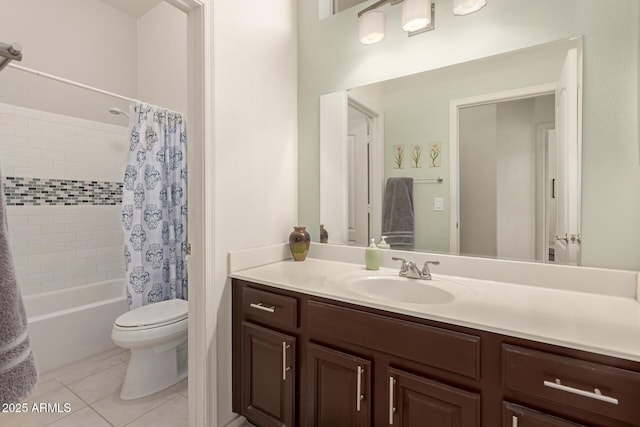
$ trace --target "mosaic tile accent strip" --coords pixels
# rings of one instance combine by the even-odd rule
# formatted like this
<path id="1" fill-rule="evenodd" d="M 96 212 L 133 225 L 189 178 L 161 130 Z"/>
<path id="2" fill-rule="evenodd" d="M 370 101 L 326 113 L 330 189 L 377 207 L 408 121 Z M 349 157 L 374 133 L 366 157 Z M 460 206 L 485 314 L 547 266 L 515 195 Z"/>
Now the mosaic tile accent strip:
<path id="1" fill-rule="evenodd" d="M 7 206 L 29 206 L 62 205 L 70 206 L 79 205 L 116 205 L 122 203 L 122 196 L 123 182 L 108 182 L 33 178 L 15 177 L 4 177 L 4 189 Z"/>

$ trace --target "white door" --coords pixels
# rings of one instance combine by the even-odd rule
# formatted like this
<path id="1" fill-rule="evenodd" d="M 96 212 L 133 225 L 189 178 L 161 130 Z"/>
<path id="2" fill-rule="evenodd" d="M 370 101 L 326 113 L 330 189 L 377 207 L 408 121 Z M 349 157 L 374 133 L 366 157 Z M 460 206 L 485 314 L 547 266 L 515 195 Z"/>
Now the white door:
<path id="1" fill-rule="evenodd" d="M 557 149 L 556 166 L 556 225 L 555 248 L 555 263 L 577 265 L 580 250 L 578 222 L 579 185 L 578 166 L 579 157 L 578 138 L 578 61 L 576 49 L 571 49 L 568 53 L 559 79 L 556 91 L 556 145 Z"/>
<path id="2" fill-rule="evenodd" d="M 348 201 L 348 157 L 347 150 L 348 144 L 347 140 L 348 128 L 348 102 L 346 90 L 321 96 L 320 103 L 320 223 L 324 225 L 329 234 L 329 243 L 346 244 L 348 237 L 347 229 Z M 309 232 L 314 235 L 313 229 Z"/>
<path id="3" fill-rule="evenodd" d="M 363 113 L 349 105 L 348 144 L 348 218 L 348 240 L 350 245 L 367 245 L 370 238 L 370 213 L 369 190 L 369 148 L 371 120 Z"/>

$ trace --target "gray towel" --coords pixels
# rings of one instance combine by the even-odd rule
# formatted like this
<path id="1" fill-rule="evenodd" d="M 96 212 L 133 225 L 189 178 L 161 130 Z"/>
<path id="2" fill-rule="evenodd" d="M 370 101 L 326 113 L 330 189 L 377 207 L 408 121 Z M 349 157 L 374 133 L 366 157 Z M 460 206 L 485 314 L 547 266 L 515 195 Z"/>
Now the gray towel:
<path id="1" fill-rule="evenodd" d="M 0 178 L 0 404 L 9 403 L 19 403 L 31 394 L 36 384 L 38 376 L 33 355 L 30 348 L 29 338 L 27 332 L 27 319 L 20 292 L 18 288 L 8 240 L 8 231 L 4 195 L 1 176 Z"/>
<path id="2" fill-rule="evenodd" d="M 387 179 L 384 198 L 383 211 L 382 234 L 387 237 L 386 241 L 392 247 L 403 249 L 413 248 L 414 244 L 414 220 L 413 197 L 413 178 L 401 177 L 392 177 Z"/>

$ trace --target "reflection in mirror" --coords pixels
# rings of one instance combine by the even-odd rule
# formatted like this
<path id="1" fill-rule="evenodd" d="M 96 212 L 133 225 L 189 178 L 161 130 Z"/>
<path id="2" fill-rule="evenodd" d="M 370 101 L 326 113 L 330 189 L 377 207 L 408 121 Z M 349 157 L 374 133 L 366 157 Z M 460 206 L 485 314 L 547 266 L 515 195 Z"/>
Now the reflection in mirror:
<path id="1" fill-rule="evenodd" d="M 363 246 L 373 237 L 378 241 L 382 234 L 403 235 L 410 232 L 414 250 L 536 261 L 579 264 L 580 244 L 579 214 L 580 184 L 579 80 L 581 75 L 581 39 L 571 39 L 361 87 L 321 97 L 321 221 L 329 232 L 329 242 Z M 390 207 L 393 196 L 385 192 L 389 178 L 412 177 L 407 213 Z M 402 221 L 399 229 L 393 229 L 394 217 L 410 216 L 412 221 Z"/>

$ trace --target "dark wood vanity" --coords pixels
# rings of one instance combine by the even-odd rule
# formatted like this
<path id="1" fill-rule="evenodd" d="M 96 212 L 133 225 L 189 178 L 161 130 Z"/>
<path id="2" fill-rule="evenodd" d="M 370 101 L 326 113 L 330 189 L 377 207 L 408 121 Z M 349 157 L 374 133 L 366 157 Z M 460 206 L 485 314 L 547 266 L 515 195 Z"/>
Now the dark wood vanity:
<path id="1" fill-rule="evenodd" d="M 553 427 L 640 427 L 640 363 L 611 357 L 398 314 L 233 279 L 233 409 L 258 427 L 283 426 L 341 426 L 498 427 Z"/>

